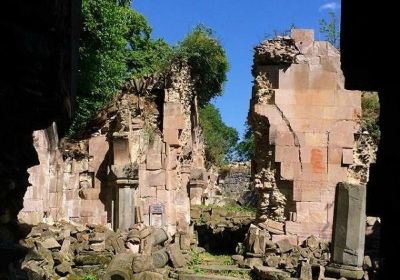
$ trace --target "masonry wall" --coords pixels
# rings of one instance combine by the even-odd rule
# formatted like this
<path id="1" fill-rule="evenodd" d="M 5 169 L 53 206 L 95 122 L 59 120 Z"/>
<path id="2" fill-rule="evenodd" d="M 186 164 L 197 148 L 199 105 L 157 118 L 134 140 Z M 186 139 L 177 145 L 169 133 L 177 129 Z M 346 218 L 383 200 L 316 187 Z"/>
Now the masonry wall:
<path id="1" fill-rule="evenodd" d="M 255 177 L 255 186 L 259 196 L 258 217 L 261 222 L 270 219 L 284 222 L 286 234 L 297 236 L 301 240 L 312 234 L 327 239 L 331 239 L 336 183 L 348 181 L 348 167 L 353 164 L 354 135 L 359 131 L 359 119 L 361 115 L 361 99 L 360 92 L 345 90 L 343 77 L 340 67 L 340 54 L 329 42 L 314 41 L 314 34 L 312 30 L 299 30 L 293 29 L 290 37 L 281 37 L 265 41 L 255 48 L 253 72 L 255 79 L 249 119 L 255 133 L 257 154 L 251 166 Z"/>
<path id="2" fill-rule="evenodd" d="M 205 185 L 204 150 L 198 119 L 196 97 L 193 90 L 188 67 L 182 64 L 173 66 L 167 80 L 161 83 L 155 81 L 149 86 L 145 80 L 128 83 L 115 102 L 101 112 L 93 123 L 94 129 L 90 130 L 82 140 L 74 142 L 70 140 L 58 143 L 55 128 L 34 132 L 35 148 L 39 155 L 40 165 L 33 167 L 29 170 L 31 184 L 24 198 L 24 207 L 19 216 L 20 220 L 30 224 L 34 224 L 46 220 L 59 220 L 64 219 L 84 223 L 107 224 L 115 228 L 126 228 L 137 222 L 164 228 L 172 235 L 177 231 L 184 234 L 189 232 L 190 214 L 190 192 L 187 187 L 191 184 L 195 187 Z M 137 87 L 147 84 L 149 92 L 154 92 L 151 98 L 138 97 Z"/>

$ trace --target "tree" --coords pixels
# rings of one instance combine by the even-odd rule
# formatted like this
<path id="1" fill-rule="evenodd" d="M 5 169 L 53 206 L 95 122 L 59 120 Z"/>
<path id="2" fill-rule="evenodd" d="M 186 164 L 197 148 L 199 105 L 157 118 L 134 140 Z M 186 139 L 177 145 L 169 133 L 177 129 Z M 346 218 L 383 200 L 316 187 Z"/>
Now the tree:
<path id="1" fill-rule="evenodd" d="M 255 151 L 254 134 L 252 128 L 248 125 L 247 125 L 243 140 L 238 143 L 236 147 L 236 156 L 238 161 L 246 161 L 250 160 L 254 157 Z"/>
<path id="2" fill-rule="evenodd" d="M 170 47 L 161 39 L 153 41 L 150 37 L 152 30 L 143 16 L 130 8 L 131 0 L 82 0 L 82 28 L 80 38 L 80 50 L 79 81 L 77 95 L 77 104 L 69 134 L 73 136 L 78 134 L 87 124 L 90 119 L 111 100 L 121 87 L 126 79 L 130 78 L 134 75 L 153 72 L 163 64 L 172 51 Z"/>
<path id="3" fill-rule="evenodd" d="M 238 132 L 233 128 L 226 125 L 222 120 L 219 110 L 212 104 L 208 104 L 200 109 L 200 123 L 203 130 L 203 134 L 205 139 L 206 147 L 206 158 L 208 162 L 216 165 L 220 166 L 224 165 L 232 152 L 234 152 L 234 148 L 238 140 Z"/>
<path id="4" fill-rule="evenodd" d="M 320 19 L 319 23 L 320 27 L 320 33 L 324 34 L 325 35 L 325 39 L 338 49 L 339 49 L 340 45 L 340 30 L 338 22 L 336 15 L 333 11 L 329 11 L 328 14 L 329 18 L 327 22 L 325 19 Z"/>
<path id="5" fill-rule="evenodd" d="M 201 107 L 206 106 L 213 97 L 221 96 L 223 91 L 223 84 L 227 79 L 226 74 L 229 68 L 228 61 L 224 49 L 214 35 L 213 31 L 203 25 L 199 25 L 179 44 L 178 57 L 187 59 L 188 63 L 191 68 L 191 75 L 195 82 L 195 87 L 200 105 Z"/>

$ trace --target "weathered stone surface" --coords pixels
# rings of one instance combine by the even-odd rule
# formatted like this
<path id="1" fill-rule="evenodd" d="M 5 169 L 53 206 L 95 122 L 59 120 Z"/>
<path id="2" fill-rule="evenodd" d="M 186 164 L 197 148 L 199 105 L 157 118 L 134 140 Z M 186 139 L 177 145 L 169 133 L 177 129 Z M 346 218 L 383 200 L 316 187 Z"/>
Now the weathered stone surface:
<path id="1" fill-rule="evenodd" d="M 263 262 L 261 258 L 251 257 L 249 257 L 244 260 L 244 267 L 250 268 L 253 269 L 253 268 L 258 266 L 263 265 Z"/>
<path id="2" fill-rule="evenodd" d="M 186 265 L 187 261 L 180 251 L 177 245 L 175 244 L 170 244 L 167 249 L 167 251 L 173 265 L 173 267 L 178 268 L 182 267 Z"/>
<path id="3" fill-rule="evenodd" d="M 333 242 L 333 263 L 362 267 L 363 262 L 365 234 L 366 212 L 366 190 L 365 186 L 340 183 L 337 188 L 337 201 L 335 215 L 335 228 Z"/>
<path id="4" fill-rule="evenodd" d="M 300 280 L 313 280 L 312 278 L 312 274 L 311 265 L 308 263 L 303 262 L 301 265 L 300 272 Z"/>
<path id="5" fill-rule="evenodd" d="M 134 273 L 139 273 L 145 271 L 153 270 L 155 268 L 153 262 L 152 256 L 150 255 L 143 254 L 139 255 L 136 255 L 132 257 L 132 269 Z"/>
<path id="6" fill-rule="evenodd" d="M 50 237 L 50 238 L 45 239 L 41 244 L 44 248 L 49 249 L 60 249 L 61 247 L 61 246 L 54 237 Z"/>
<path id="7" fill-rule="evenodd" d="M 157 251 L 153 253 L 152 252 L 151 259 L 152 257 L 152 262 L 155 268 L 162 268 L 166 266 L 169 260 L 169 257 L 165 248 L 162 249 Z"/>
<path id="8" fill-rule="evenodd" d="M 147 271 L 139 273 L 133 275 L 131 279 L 134 280 L 163 280 L 163 275 L 159 273 L 155 272 Z"/>
<path id="9" fill-rule="evenodd" d="M 61 276 L 65 276 L 72 273 L 71 263 L 63 262 L 55 267 L 55 271 Z"/>
<path id="10" fill-rule="evenodd" d="M 312 30 L 292 29 L 292 38 L 277 37 L 271 40 L 266 40 L 255 48 L 253 72 L 254 80 L 251 106 L 248 120 L 254 131 L 257 153 L 253 161 L 254 186 L 259 198 L 257 217 L 260 221 L 259 226 L 266 229 L 265 220 L 270 219 L 286 223 L 285 231 L 281 230 L 269 231 L 278 234 L 296 234 L 301 242 L 310 235 L 326 239 L 331 239 L 333 221 L 334 187 L 337 183 L 352 180 L 348 173 L 353 169 L 355 140 L 354 135 L 359 130 L 359 114 L 361 110 L 361 97 L 360 92 L 344 90 L 344 81 L 340 66 L 340 53 L 327 42 L 314 41 L 314 34 Z M 290 206 L 290 222 L 284 212 Z"/>
<path id="11" fill-rule="evenodd" d="M 84 266 L 85 265 L 103 265 L 108 264 L 112 261 L 113 255 L 109 253 L 104 253 L 100 254 L 92 252 L 85 252 L 75 256 L 74 261 L 76 264 Z"/>
<path id="12" fill-rule="evenodd" d="M 114 257 L 112 261 L 108 267 L 106 272 L 104 276 L 104 280 L 111 280 L 115 279 L 128 280 L 132 279 L 133 275 L 132 270 L 132 262 L 134 257 L 133 254 L 127 253 L 120 253 Z"/>
<path id="13" fill-rule="evenodd" d="M 314 251 L 319 248 L 320 243 L 318 239 L 318 238 L 315 237 L 315 236 L 311 236 L 306 239 L 306 246 L 312 251 Z"/>
<path id="14" fill-rule="evenodd" d="M 279 266 L 281 259 L 279 256 L 274 255 L 270 255 L 266 257 L 264 262 L 267 266 L 272 267 L 278 268 L 277 267 Z"/>
<path id="15" fill-rule="evenodd" d="M 181 280 L 237 280 L 237 278 L 236 277 L 232 277 L 219 275 L 215 275 L 209 274 L 210 275 L 192 274 L 180 274 L 178 279 Z"/>
<path id="16" fill-rule="evenodd" d="M 326 268 L 326 270 L 325 275 L 329 277 L 334 277 L 338 278 L 342 277 L 352 279 L 362 279 L 364 275 L 364 271 L 360 268 L 350 266 L 330 264 Z"/>
<path id="17" fill-rule="evenodd" d="M 290 276 L 291 275 L 287 272 L 275 268 L 263 266 L 256 266 L 255 269 L 255 271 L 258 276 L 260 280 L 289 280 Z"/>
<path id="18" fill-rule="evenodd" d="M 281 253 L 285 253 L 288 252 L 293 249 L 293 246 L 288 239 L 284 239 L 282 240 L 281 240 L 276 243 L 278 247 L 281 252 Z"/>
<path id="19" fill-rule="evenodd" d="M 198 109 L 192 79 L 188 65 L 180 63 L 171 65 L 169 75 L 162 77 L 156 75 L 128 81 L 116 99 L 108 107 L 101 110 L 91 122 L 96 128 L 87 127 L 78 140 L 65 139 L 59 144 L 57 135 L 48 134 L 51 129 L 35 132 L 35 147 L 38 152 L 40 165 L 31 169 L 30 179 L 32 186 L 28 188 L 20 218 L 30 224 L 45 221 L 71 220 L 84 224 L 111 224 L 116 229 L 127 229 L 136 223 L 141 223 L 165 228 L 170 235 L 175 234 L 179 218 L 190 221 L 189 202 L 189 194 L 186 189 L 189 182 L 195 181 L 200 189 L 196 189 L 195 200 L 201 200 L 208 183 L 208 175 L 205 168 L 204 145 L 200 127 L 197 121 Z M 165 98 L 156 102 L 147 96 L 153 95 L 162 90 Z M 152 205 L 163 205 L 162 213 L 151 213 Z M 102 245 L 91 245 L 102 241 L 89 240 L 92 250 L 100 250 Z M 201 176 L 190 176 L 190 172 L 201 170 Z M 141 91 L 146 89 L 150 95 L 143 95 Z M 114 246 L 115 251 L 121 251 L 120 246 Z M 112 213 L 118 214 L 115 220 Z M 106 249 L 111 245 L 106 242 Z"/>

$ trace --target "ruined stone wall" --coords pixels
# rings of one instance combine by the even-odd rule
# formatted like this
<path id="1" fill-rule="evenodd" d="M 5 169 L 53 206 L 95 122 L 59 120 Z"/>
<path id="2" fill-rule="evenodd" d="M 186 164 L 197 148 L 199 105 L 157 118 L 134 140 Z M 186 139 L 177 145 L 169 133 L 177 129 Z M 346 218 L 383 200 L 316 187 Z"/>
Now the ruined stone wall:
<path id="1" fill-rule="evenodd" d="M 256 201 L 255 193 L 251 186 L 251 166 L 250 162 L 238 162 L 229 164 L 227 169 L 220 171 L 220 175 L 218 181 L 218 186 L 220 190 L 222 197 L 230 198 L 238 202 L 242 205 L 254 206 Z"/>
<path id="2" fill-rule="evenodd" d="M 165 228 L 172 236 L 177 231 L 184 234 L 189 232 L 190 214 L 190 201 L 187 187 L 191 180 L 195 186 L 205 176 L 204 161 L 204 150 L 198 120 L 196 98 L 191 81 L 189 69 L 185 64 L 173 65 L 167 77 L 155 77 L 151 83 L 145 80 L 128 83 L 118 98 L 93 121 L 93 128 L 81 141 L 64 140 L 59 146 L 56 139 L 56 130 L 36 131 L 34 135 L 35 139 L 35 147 L 39 155 L 40 165 L 34 167 L 29 170 L 31 184 L 24 198 L 24 207 L 18 218 L 28 223 L 37 223 L 44 220 L 59 220 L 63 219 L 84 223 L 107 224 L 115 228 L 128 229 L 132 224 L 141 222 L 145 224 Z M 150 97 L 138 97 L 138 87 L 145 91 Z"/>
<path id="3" fill-rule="evenodd" d="M 271 219 L 285 223 L 285 233 L 299 237 L 300 241 L 312 234 L 325 239 L 331 239 L 336 183 L 350 181 L 350 166 L 354 165 L 355 141 L 354 136 L 359 130 L 359 119 L 361 115 L 361 99 L 360 92 L 344 90 L 344 80 L 340 67 L 340 54 L 329 42 L 314 41 L 314 34 L 312 30 L 299 30 L 293 29 L 291 37 L 281 37 L 263 42 L 255 48 L 253 74 L 255 78 L 249 116 L 249 120 L 255 133 L 256 157 L 252 163 L 252 171 L 254 175 L 254 184 L 259 196 L 258 218 L 261 223 Z"/>

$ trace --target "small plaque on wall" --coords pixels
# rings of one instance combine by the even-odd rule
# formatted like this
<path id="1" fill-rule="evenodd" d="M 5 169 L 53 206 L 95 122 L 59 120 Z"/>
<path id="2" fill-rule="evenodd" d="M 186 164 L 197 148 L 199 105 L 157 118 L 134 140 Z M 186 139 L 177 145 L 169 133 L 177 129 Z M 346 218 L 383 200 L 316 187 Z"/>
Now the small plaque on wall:
<path id="1" fill-rule="evenodd" d="M 159 204 L 154 204 L 150 205 L 150 225 L 155 227 L 157 228 L 161 228 L 164 224 L 164 206 L 165 205 L 157 203 Z"/>

